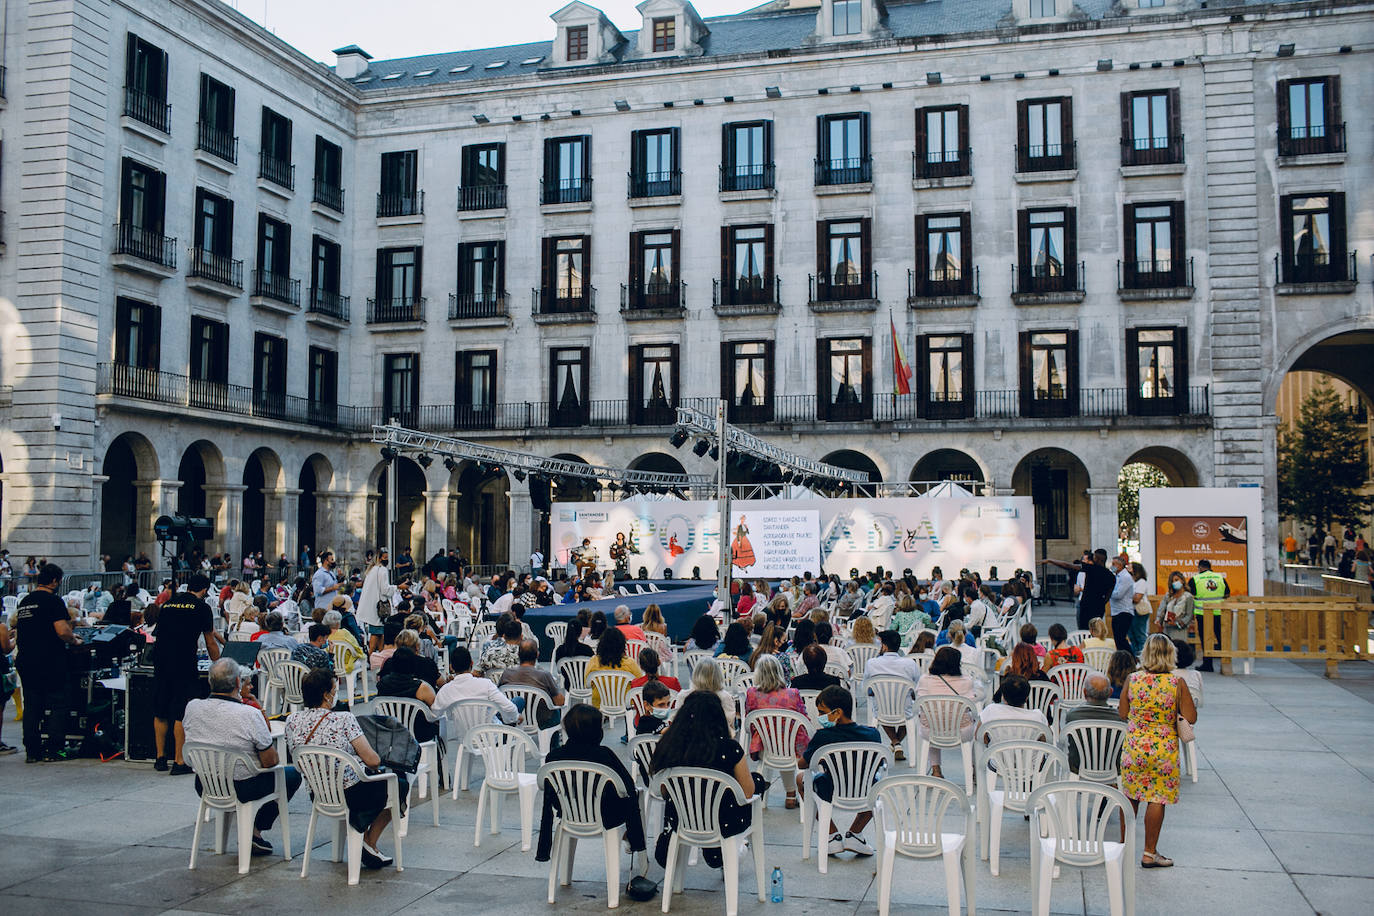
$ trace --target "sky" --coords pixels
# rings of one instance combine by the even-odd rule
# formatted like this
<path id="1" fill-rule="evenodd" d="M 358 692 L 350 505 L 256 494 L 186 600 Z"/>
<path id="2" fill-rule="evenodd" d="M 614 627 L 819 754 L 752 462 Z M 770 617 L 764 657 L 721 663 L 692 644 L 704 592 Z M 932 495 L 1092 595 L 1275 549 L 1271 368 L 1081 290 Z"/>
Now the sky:
<path id="1" fill-rule="evenodd" d="M 229 4 L 314 59 L 333 65 L 333 48 L 356 43 L 378 60 L 553 39 L 555 27 L 549 16 L 569 0 L 226 0 Z M 642 19 L 633 0 L 588 0 L 622 30 L 637 29 Z M 692 0 L 701 17 L 736 13 L 759 5 L 765 0 Z"/>

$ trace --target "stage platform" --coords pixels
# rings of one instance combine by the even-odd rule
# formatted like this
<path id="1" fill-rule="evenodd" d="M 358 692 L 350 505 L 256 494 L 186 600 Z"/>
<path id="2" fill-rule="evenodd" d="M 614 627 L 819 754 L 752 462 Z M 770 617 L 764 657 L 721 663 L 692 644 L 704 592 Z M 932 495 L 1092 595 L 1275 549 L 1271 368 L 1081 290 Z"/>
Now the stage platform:
<path id="1" fill-rule="evenodd" d="M 621 604 L 628 606 L 635 624 L 642 620 L 644 609 L 651 604 L 658 604 L 663 613 L 670 639 L 676 642 L 685 641 L 690 635 L 691 628 L 696 619 L 708 611 L 713 599 L 714 581 L 672 579 L 668 580 L 632 580 L 624 584 L 630 588 L 651 583 L 663 590 L 655 593 L 611 597 L 595 601 L 532 608 L 526 612 L 524 619 L 541 643 L 541 656 L 546 659 L 552 654 L 552 642 L 544 638 L 544 629 L 548 623 L 571 620 L 576 617 L 579 610 L 585 608 L 592 612 L 601 611 L 611 620 L 614 608 Z"/>

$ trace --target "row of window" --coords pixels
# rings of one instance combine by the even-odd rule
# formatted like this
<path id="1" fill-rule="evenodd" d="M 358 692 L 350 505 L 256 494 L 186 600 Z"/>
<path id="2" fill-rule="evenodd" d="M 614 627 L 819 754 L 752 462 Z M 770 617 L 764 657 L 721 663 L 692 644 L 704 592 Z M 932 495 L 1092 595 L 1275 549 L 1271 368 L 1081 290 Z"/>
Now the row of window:
<path id="1" fill-rule="evenodd" d="M 1127 331 L 1127 407 L 1132 414 L 1181 414 L 1188 410 L 1186 328 L 1132 328 Z M 1021 332 L 1019 340 L 1020 410 L 1030 416 L 1067 416 L 1079 413 L 1079 344 L 1076 330 Z M 915 355 L 916 392 L 924 418 L 955 419 L 975 416 L 973 333 L 918 336 Z M 872 337 L 852 336 L 817 340 L 816 402 L 820 420 L 871 420 L 874 400 Z M 737 422 L 771 422 L 778 407 L 772 339 L 722 342 L 720 396 L 729 402 L 730 417 Z M 630 423 L 671 424 L 680 400 L 681 355 L 678 343 L 636 344 L 628 351 L 627 397 Z M 579 426 L 591 421 L 590 347 L 552 347 L 548 352 L 548 408 L 551 425 Z M 497 409 L 497 350 L 483 349 L 456 352 L 454 401 L 458 426 L 479 425 Z M 116 307 L 115 363 L 138 369 L 159 369 L 161 309 L 122 297 Z M 189 374 L 192 385 L 227 386 L 229 359 L 229 325 L 196 315 L 191 322 Z M 382 406 L 388 418 L 413 419 L 421 404 L 420 353 L 395 353 L 382 355 Z M 287 340 L 259 331 L 253 336 L 253 403 L 280 410 L 286 398 Z M 323 409 L 338 406 L 337 353 L 312 345 L 308 355 L 308 402 Z"/>

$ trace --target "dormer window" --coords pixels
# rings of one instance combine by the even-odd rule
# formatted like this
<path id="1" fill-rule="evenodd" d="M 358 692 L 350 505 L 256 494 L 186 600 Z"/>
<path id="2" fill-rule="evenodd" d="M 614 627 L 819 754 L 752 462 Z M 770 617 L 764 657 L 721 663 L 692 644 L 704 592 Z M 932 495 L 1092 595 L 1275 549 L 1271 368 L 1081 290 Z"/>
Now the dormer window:
<path id="1" fill-rule="evenodd" d="M 859 34 L 862 28 L 861 0 L 833 0 L 832 4 L 833 14 L 833 34 L 837 36 Z M 1054 0 L 1048 0 L 1052 4 Z"/>
<path id="2" fill-rule="evenodd" d="M 672 51 L 675 47 L 676 21 L 673 17 L 655 18 L 652 24 L 652 48 L 655 53 Z"/>
<path id="3" fill-rule="evenodd" d="M 566 31 L 567 37 L 567 61 L 582 61 L 588 58 L 588 25 L 570 26 Z"/>
<path id="4" fill-rule="evenodd" d="M 1052 18 L 1056 15 L 1056 4 L 1057 0 L 1030 0 L 1029 9 L 1029 18 L 1033 19 Z"/>

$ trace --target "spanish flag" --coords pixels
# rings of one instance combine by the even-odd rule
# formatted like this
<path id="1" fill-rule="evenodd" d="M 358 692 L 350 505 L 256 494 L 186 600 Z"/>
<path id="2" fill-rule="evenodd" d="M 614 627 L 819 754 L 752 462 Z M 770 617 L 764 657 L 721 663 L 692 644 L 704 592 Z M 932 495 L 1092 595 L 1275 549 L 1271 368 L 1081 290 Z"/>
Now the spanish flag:
<path id="1" fill-rule="evenodd" d="M 895 387 L 898 394 L 907 395 L 911 394 L 911 387 L 912 371 L 905 358 L 895 328 L 895 322 L 890 312 L 890 324 L 893 344 L 894 358 Z"/>

